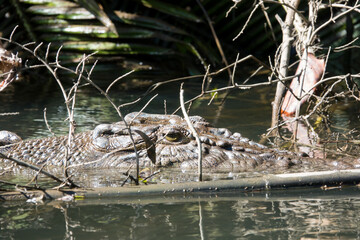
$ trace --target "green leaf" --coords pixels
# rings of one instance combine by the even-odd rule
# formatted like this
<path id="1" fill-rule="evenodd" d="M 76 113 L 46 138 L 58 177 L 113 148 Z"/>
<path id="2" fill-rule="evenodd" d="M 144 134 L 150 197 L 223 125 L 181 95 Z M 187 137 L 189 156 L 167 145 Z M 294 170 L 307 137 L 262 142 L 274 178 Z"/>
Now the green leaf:
<path id="1" fill-rule="evenodd" d="M 118 18 L 121 22 L 126 24 L 133 25 L 141 27 L 145 27 L 147 28 L 160 30 L 170 32 L 186 35 L 189 35 L 185 31 L 165 22 L 158 19 L 153 18 L 125 12 L 120 11 L 116 11 L 114 12 Z M 114 21 L 116 20 L 115 18 Z"/>
<path id="2" fill-rule="evenodd" d="M 99 6 L 94 0 L 74 0 L 90 12 L 101 22 L 113 33 L 117 35 L 117 32 L 114 24 L 107 15 Z"/>
<path id="3" fill-rule="evenodd" d="M 29 216 L 29 212 L 25 213 L 20 215 L 14 216 L 13 215 L 12 220 L 19 220 L 27 218 Z"/>
<path id="4" fill-rule="evenodd" d="M 63 50 L 73 50 L 91 52 L 96 52 L 100 54 L 136 54 L 157 55 L 161 55 L 174 54 L 173 51 L 165 48 L 161 48 L 157 46 L 146 45 L 142 44 L 123 43 L 105 42 L 95 42 L 82 41 L 78 42 L 64 42 Z"/>
<path id="5" fill-rule="evenodd" d="M 83 19 L 95 19 L 95 16 L 85 9 L 84 8 L 68 7 L 53 7 L 41 5 L 36 5 L 29 7 L 26 11 L 30 14 L 37 15 L 41 15 L 52 16 L 56 15 L 56 18 L 67 19 L 74 19 L 78 20 Z"/>
<path id="6" fill-rule="evenodd" d="M 117 35 L 111 32 L 109 32 L 107 28 L 103 26 L 81 25 L 75 25 L 58 24 L 54 25 L 42 25 L 36 28 L 36 30 L 44 32 L 62 33 L 73 34 L 77 34 L 86 35 L 87 37 L 108 38 L 135 38 L 137 39 L 154 37 L 156 33 L 152 31 L 138 28 L 122 28 L 117 31 Z"/>
<path id="7" fill-rule="evenodd" d="M 74 6 L 77 4 L 68 1 L 60 0 L 19 0 L 19 2 L 34 5 L 42 5 L 55 6 L 59 7 L 60 6 Z"/>

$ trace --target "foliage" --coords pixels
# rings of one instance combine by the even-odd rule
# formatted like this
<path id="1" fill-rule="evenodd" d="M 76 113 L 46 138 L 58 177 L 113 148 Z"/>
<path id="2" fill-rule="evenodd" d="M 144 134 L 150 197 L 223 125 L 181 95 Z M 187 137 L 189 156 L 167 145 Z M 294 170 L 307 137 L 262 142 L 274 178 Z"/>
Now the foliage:
<path id="1" fill-rule="evenodd" d="M 122 1 L 96 0 L 87 1 L 79 0 L 11 0 L 10 6 L 6 0 L 0 0 L 0 31 L 3 36 L 9 36 L 15 25 L 20 25 L 14 36 L 14 40 L 24 43 L 29 40 L 38 42 L 51 43 L 52 57 L 56 54 L 59 47 L 63 46 L 60 58 L 63 64 L 73 64 L 79 61 L 84 53 L 98 52 L 89 61 L 100 60 L 95 70 L 103 78 L 112 73 L 117 76 L 134 69 L 138 73 L 137 77 L 146 78 L 162 78 L 167 79 L 174 76 L 202 73 L 209 63 L 214 68 L 224 67 L 224 58 L 231 63 L 239 51 L 242 57 L 251 54 L 268 62 L 268 56 L 274 56 L 276 49 L 280 44 L 282 35 L 280 25 L 276 19 L 276 15 L 284 18 L 285 12 L 281 5 L 273 1 L 264 1 L 263 7 L 254 8 L 260 2 L 247 0 L 239 1 L 234 9 L 230 10 L 234 2 L 229 1 L 216 1 L 210 0 L 196 1 L 184 0 L 176 3 L 162 0 L 126 0 Z M 319 32 L 319 39 L 324 47 L 322 53 L 326 54 L 327 48 L 339 46 L 349 41 L 349 25 L 352 29 L 352 38 L 358 37 L 360 30 L 360 15 L 355 13 L 343 18 Z M 207 14 L 211 21 L 221 44 L 224 49 L 224 57 L 222 57 L 210 29 L 207 19 Z M 331 55 L 335 58 L 348 58 L 347 63 L 357 63 L 359 54 L 355 51 L 350 57 L 343 53 Z M 319 24 L 327 19 L 330 14 L 329 10 L 321 10 L 317 20 Z M 304 3 L 298 8 L 305 16 L 308 11 L 308 5 Z M 333 63 L 334 70 L 342 71 L 342 66 Z M 242 29 L 245 24 L 244 32 L 239 38 L 235 37 Z M 207 13 L 201 10 L 202 5 Z M 266 19 L 265 12 L 270 19 Z M 108 77 L 113 80 L 113 75 Z"/>
<path id="2" fill-rule="evenodd" d="M 116 71 L 117 76 L 131 69 L 135 69 L 139 72 L 154 72 L 158 77 L 162 73 L 180 75 L 198 73 L 209 64 L 215 66 L 223 66 L 212 35 L 200 6 L 193 1 L 182 1 L 175 4 L 158 0 L 118 1 L 46 0 L 12 0 L 10 5 L 4 0 L 0 0 L 3 16 L 0 30 L 3 36 L 9 36 L 16 24 L 21 26 L 14 36 L 14 40 L 24 43 L 29 40 L 39 42 L 51 43 L 52 57 L 56 54 L 57 48 L 64 46 L 59 60 L 71 64 L 77 62 L 84 53 L 98 52 L 90 61 L 99 60 L 96 70 L 102 72 Z M 225 14 L 231 5 L 230 1 L 222 1 L 218 2 L 207 0 L 202 2 L 219 34 L 220 42 L 224 45 L 226 53 L 232 56 L 239 50 L 247 49 L 249 45 L 244 42 L 242 49 L 238 41 L 234 43 L 232 39 L 239 27 L 246 19 L 247 11 L 238 16 L 232 15 L 226 18 Z M 267 46 L 262 44 L 267 41 L 267 37 L 259 37 L 255 46 L 250 45 L 249 49 L 266 50 Z M 252 35 L 258 33 L 257 29 Z M 249 0 L 245 5 L 249 5 Z"/>

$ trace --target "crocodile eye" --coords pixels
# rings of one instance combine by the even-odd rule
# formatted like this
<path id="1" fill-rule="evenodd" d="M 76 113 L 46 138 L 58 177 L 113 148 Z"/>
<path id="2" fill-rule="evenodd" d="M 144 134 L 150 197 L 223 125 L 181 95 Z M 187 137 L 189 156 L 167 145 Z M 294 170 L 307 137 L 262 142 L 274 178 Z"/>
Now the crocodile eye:
<path id="1" fill-rule="evenodd" d="M 181 140 L 182 136 L 179 132 L 170 132 L 172 133 L 168 133 L 165 137 L 165 139 L 171 142 L 176 142 L 180 140 Z"/>
<path id="2" fill-rule="evenodd" d="M 187 130 L 180 127 L 169 126 L 171 127 L 165 127 L 162 129 L 161 130 L 159 137 L 160 137 L 159 142 L 161 142 L 161 144 L 170 145 L 176 145 L 185 144 L 189 143 L 191 139 L 188 136 Z"/>

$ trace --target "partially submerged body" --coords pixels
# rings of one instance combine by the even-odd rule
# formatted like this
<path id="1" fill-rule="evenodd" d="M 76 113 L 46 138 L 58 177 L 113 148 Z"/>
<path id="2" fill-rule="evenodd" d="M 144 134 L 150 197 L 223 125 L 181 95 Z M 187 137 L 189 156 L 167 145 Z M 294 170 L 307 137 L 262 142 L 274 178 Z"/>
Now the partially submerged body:
<path id="1" fill-rule="evenodd" d="M 99 125 L 92 131 L 76 134 L 72 137 L 70 147 L 66 147 L 69 143 L 67 136 L 54 137 L 23 141 L 15 134 L 4 131 L 0 132 L 0 153 L 8 157 L 38 166 L 48 171 L 58 173 L 64 170 L 65 163 L 70 172 L 83 177 L 85 172 L 91 171 L 99 175 L 107 176 L 111 172 L 120 175 L 128 169 L 136 167 L 136 155 L 138 155 L 140 169 L 165 169 L 183 174 L 196 171 L 198 163 L 198 150 L 196 142 L 185 121 L 181 117 L 164 115 L 130 113 L 124 119 L 129 124 L 132 134 L 133 142 L 124 122 Z M 243 137 L 238 133 L 232 134 L 228 129 L 212 127 L 203 117 L 194 116 L 190 119 L 200 137 L 202 144 L 203 172 L 215 175 L 222 172 L 226 177 L 229 173 L 256 172 L 275 173 L 313 170 L 336 169 L 348 169 L 360 167 L 360 161 L 356 159 L 347 159 L 335 160 L 310 158 L 286 151 L 268 148 Z M 24 169 L 9 159 L 0 158 L 0 169 L 18 173 Z M 133 150 L 136 145 L 137 154 Z M 177 177 L 170 175 L 172 179 Z"/>

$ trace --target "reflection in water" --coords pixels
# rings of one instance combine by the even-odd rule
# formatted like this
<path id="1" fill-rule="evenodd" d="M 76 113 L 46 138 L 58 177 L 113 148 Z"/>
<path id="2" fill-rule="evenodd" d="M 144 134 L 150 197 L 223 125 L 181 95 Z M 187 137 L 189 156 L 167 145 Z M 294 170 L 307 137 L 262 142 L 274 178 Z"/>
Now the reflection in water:
<path id="1" fill-rule="evenodd" d="M 284 126 L 284 128 L 289 130 L 292 135 L 296 137 L 296 141 L 299 145 L 298 148 L 300 152 L 306 153 L 309 157 L 315 158 L 323 158 L 325 157 L 322 150 L 317 150 L 313 148 L 316 147 L 316 141 L 318 137 L 315 132 L 311 131 L 304 123 L 303 121 L 299 120 L 300 121 L 295 121 L 293 117 L 282 116 L 284 121 L 288 121 L 287 122 Z"/>
<path id="2" fill-rule="evenodd" d="M 143 239 L 202 239 L 246 239 L 307 239 L 330 238 L 348 239 L 359 238 L 359 224 L 360 198 L 343 190 L 336 192 L 329 197 L 321 191 L 316 198 L 309 194 L 305 197 L 300 196 L 290 197 L 276 197 L 272 191 L 271 196 L 260 194 L 220 197 L 213 196 L 197 198 L 166 198 L 148 201 L 146 197 L 139 199 L 119 200 L 83 201 L 68 203 L 49 202 L 42 205 L 36 205 L 21 203 L 0 203 L 0 239 Z M 25 138 L 32 137 L 49 136 L 50 132 L 46 128 L 43 118 L 43 109 L 47 107 L 47 118 L 55 134 L 63 134 L 67 132 L 66 113 L 61 95 L 58 89 L 40 96 L 26 95 L 8 96 L 4 94 L 0 95 L 1 112 L 20 112 L 18 116 L 0 116 L 0 128 L 16 132 Z M 271 97 L 267 96 L 270 90 L 263 88 L 247 92 L 239 92 L 229 98 L 217 126 L 229 128 L 233 131 L 239 131 L 244 136 L 257 141 L 270 125 Z M 75 118 L 79 130 L 92 129 L 98 123 L 119 121 L 117 114 L 100 94 L 91 94 L 79 92 Z M 178 107 L 178 86 L 172 89 L 167 86 L 167 91 L 163 91 L 156 100 L 149 105 L 148 112 L 162 113 L 165 99 L 167 103 L 167 112 L 171 112 Z M 345 131 L 359 126 L 359 110 L 355 111 L 338 111 L 333 118 L 333 126 L 346 127 Z M 207 107 L 208 100 L 193 103 L 191 114 L 200 114 L 210 121 L 214 120 L 214 113 L 217 109 L 216 104 Z M 126 94 L 113 97 L 118 104 L 137 98 L 140 94 Z M 187 100 L 200 91 L 185 91 Z M 97 184 L 113 184 L 106 179 L 98 179 Z M 141 108 L 141 104 L 127 111 L 135 111 Z M 358 194 L 357 188 L 351 190 Z M 348 120 L 353 120 L 351 126 Z"/>
<path id="3" fill-rule="evenodd" d="M 114 200 L 82 201 L 69 203 L 51 202 L 42 205 L 20 204 L 0 204 L 1 215 L 0 220 L 2 239 L 28 239 L 31 235 L 32 239 L 134 239 L 202 239 L 274 239 L 327 239 L 331 238 L 348 239 L 360 238 L 358 213 L 360 206 L 359 190 L 354 188 L 349 190 L 333 190 L 329 192 L 311 189 L 312 193 L 303 192 L 299 195 L 281 191 L 280 196 L 273 192 L 266 193 L 230 194 L 221 196 L 193 197 L 188 196 L 172 198 Z"/>

